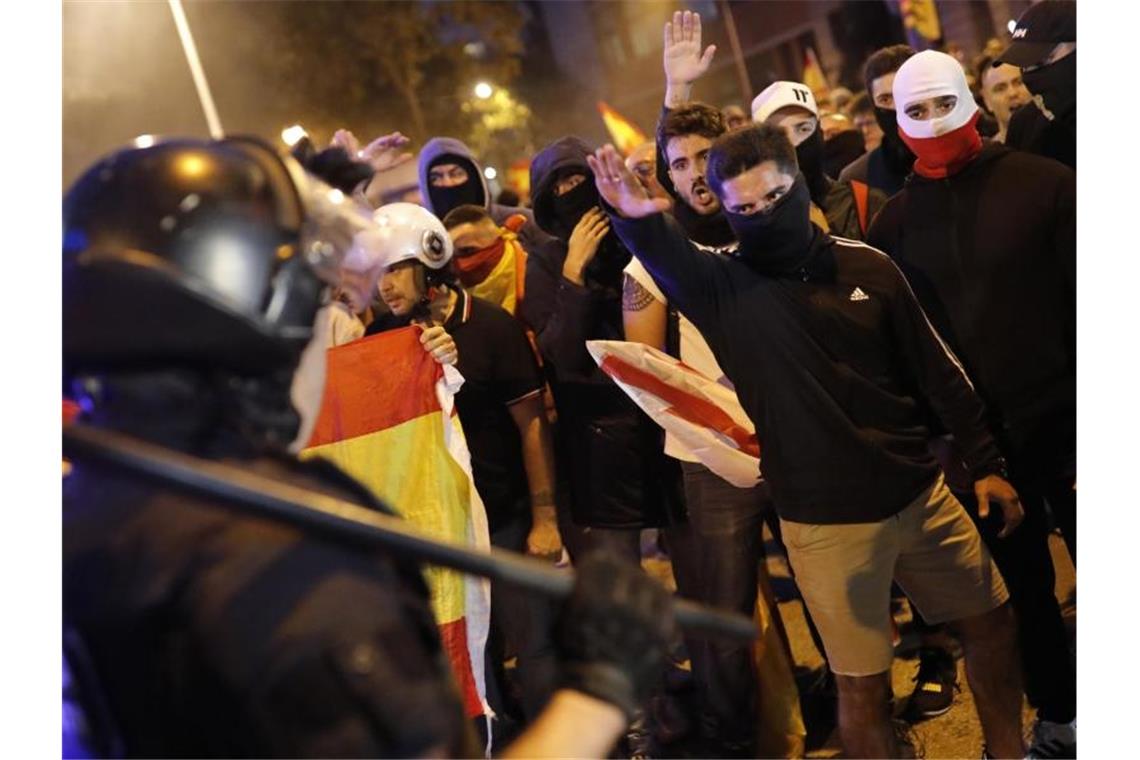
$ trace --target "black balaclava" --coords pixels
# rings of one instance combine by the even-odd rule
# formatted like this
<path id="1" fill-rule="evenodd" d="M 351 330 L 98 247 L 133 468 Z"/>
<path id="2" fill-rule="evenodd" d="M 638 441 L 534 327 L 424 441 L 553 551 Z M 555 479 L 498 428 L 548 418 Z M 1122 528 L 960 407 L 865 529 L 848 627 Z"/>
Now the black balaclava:
<path id="1" fill-rule="evenodd" d="M 876 120 L 884 134 L 880 145 L 881 153 L 888 168 L 896 174 L 905 176 L 911 172 L 916 157 L 906 144 L 902 140 L 898 133 L 897 116 L 895 109 L 887 109 L 875 106 L 874 110 Z"/>
<path id="2" fill-rule="evenodd" d="M 560 171 L 556 179 L 575 174 L 583 174 L 585 179 L 569 191 L 559 197 L 553 189 L 555 183 L 551 183 L 551 198 L 550 205 L 556 224 L 552 226 L 554 232 L 562 239 L 568 241 L 571 233 L 584 214 L 593 207 L 599 205 L 599 197 L 590 172 L 578 168 Z"/>
<path id="3" fill-rule="evenodd" d="M 555 195 L 552 190 L 551 209 L 555 218 L 558 236 L 568 242 L 571 233 L 583 216 L 592 208 L 601 204 L 592 173 L 588 168 L 563 169 L 560 175 L 583 174 L 586 179 L 561 196 Z M 632 256 L 611 228 L 599 245 L 598 251 L 584 270 L 587 278 L 604 286 L 616 287 L 620 285 L 622 273 Z"/>
<path id="4" fill-rule="evenodd" d="M 1073 52 L 1049 65 L 1030 70 L 1022 70 L 1023 82 L 1033 95 L 1040 95 L 1044 102 L 1045 107 L 1059 119 L 1075 121 L 1076 97 L 1076 51 Z"/>
<path id="5" fill-rule="evenodd" d="M 463 167 L 468 173 L 468 182 L 452 187 L 434 187 L 428 181 L 428 190 L 435 215 L 441 219 L 458 206 L 468 204 L 485 207 L 487 204 L 482 182 L 476 166 L 467 157 L 444 153 L 432 161 L 428 168 L 429 177 L 432 168 L 444 164 L 456 164 Z"/>
<path id="6" fill-rule="evenodd" d="M 799 172 L 791 189 L 766 211 L 747 215 L 736 214 L 725 209 L 724 213 L 740 242 L 736 256 L 761 273 L 772 276 L 792 274 L 802 269 L 812 255 L 818 228 L 809 220 L 811 199 L 806 178 Z"/>
<path id="7" fill-rule="evenodd" d="M 824 168 L 824 143 L 822 133 L 822 129 L 817 122 L 816 128 L 811 135 L 800 143 L 795 149 L 799 168 L 802 175 L 805 179 L 811 199 L 818 207 L 823 208 L 828 188 L 828 183 Z"/>

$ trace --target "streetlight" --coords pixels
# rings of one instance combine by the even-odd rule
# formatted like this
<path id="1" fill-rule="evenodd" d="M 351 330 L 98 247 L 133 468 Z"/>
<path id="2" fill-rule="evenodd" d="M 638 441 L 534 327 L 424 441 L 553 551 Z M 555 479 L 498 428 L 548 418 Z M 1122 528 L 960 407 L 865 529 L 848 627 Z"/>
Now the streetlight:
<path id="1" fill-rule="evenodd" d="M 488 166 L 484 168 L 484 175 L 486 179 L 490 180 L 494 180 L 497 176 L 497 171 L 494 167 Z"/>
<path id="2" fill-rule="evenodd" d="M 293 147 L 304 138 L 308 136 L 306 131 L 300 124 L 294 124 L 282 130 L 281 137 L 284 143 L 291 148 Z"/>
<path id="3" fill-rule="evenodd" d="M 493 88 L 488 82 L 480 82 L 475 85 L 474 92 L 475 96 L 480 99 L 487 99 L 491 97 L 493 93 Z"/>

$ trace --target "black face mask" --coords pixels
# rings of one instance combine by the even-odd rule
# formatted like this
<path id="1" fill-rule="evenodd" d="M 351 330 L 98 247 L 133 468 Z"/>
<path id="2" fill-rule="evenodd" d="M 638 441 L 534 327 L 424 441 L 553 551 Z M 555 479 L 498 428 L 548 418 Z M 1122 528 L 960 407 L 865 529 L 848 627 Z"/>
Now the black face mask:
<path id="1" fill-rule="evenodd" d="M 586 179 L 561 196 L 553 196 L 551 205 L 556 227 L 554 231 L 559 239 L 568 241 L 573 229 L 590 209 L 601 205 L 592 175 L 587 174 Z M 595 256 L 586 267 L 584 274 L 587 280 L 605 286 L 620 287 L 623 270 L 632 257 L 612 228 L 601 242 Z"/>
<path id="2" fill-rule="evenodd" d="M 552 189 L 551 209 L 555 219 L 555 223 L 553 231 L 556 237 L 567 242 L 573 230 L 580 220 L 592 207 L 599 206 L 599 198 L 595 184 L 591 175 L 587 174 L 586 178 L 576 186 L 561 196 L 554 194 Z"/>
<path id="3" fill-rule="evenodd" d="M 458 160 L 452 156 L 445 156 L 434 164 L 456 163 L 464 168 L 468 175 L 468 180 L 463 184 L 451 187 L 439 187 L 431 186 L 429 181 L 429 193 L 435 215 L 441 218 L 455 208 L 461 205 L 470 204 L 482 207 L 486 206 L 486 198 L 482 183 L 476 173 L 477 169 L 473 164 L 463 160 Z"/>
<path id="4" fill-rule="evenodd" d="M 898 132 L 896 111 L 875 106 L 874 110 L 876 120 L 884 134 L 880 146 L 884 160 L 890 170 L 896 174 L 905 176 L 911 172 L 916 157 L 906 144 L 902 140 Z"/>
<path id="5" fill-rule="evenodd" d="M 818 230 L 809 218 L 811 198 L 804 175 L 800 173 L 789 191 L 766 211 L 749 215 L 741 215 L 725 210 L 725 214 L 741 245 L 736 255 L 764 274 L 781 275 L 793 273 L 802 268 L 811 256 Z"/>
<path id="6" fill-rule="evenodd" d="M 824 144 L 821 128 L 817 125 L 815 131 L 795 148 L 799 169 L 806 181 L 812 201 L 822 208 L 827 191 L 827 183 L 824 168 Z"/>
<path id="7" fill-rule="evenodd" d="M 1075 114 L 1076 102 L 1076 50 L 1053 63 L 1034 70 L 1023 70 L 1022 77 L 1024 84 L 1033 94 L 1042 96 L 1045 106 L 1058 118 L 1068 118 Z"/>

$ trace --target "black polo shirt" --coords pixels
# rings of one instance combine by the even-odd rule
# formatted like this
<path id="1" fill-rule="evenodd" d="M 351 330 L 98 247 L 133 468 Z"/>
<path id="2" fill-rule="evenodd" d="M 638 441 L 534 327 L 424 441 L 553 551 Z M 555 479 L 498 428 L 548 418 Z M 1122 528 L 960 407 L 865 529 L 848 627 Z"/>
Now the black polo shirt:
<path id="1" fill-rule="evenodd" d="M 469 448 L 476 487 L 486 507 L 490 530 L 495 530 L 529 509 L 529 490 L 518 429 L 509 411 L 511 404 L 542 394 L 543 382 L 532 348 L 521 324 L 505 310 L 459 288 L 455 308 L 443 326 L 456 342 L 459 356 L 457 368 L 465 380 L 456 397 L 456 406 Z M 408 319 L 388 314 L 379 315 L 366 330 L 369 335 L 407 325 Z"/>

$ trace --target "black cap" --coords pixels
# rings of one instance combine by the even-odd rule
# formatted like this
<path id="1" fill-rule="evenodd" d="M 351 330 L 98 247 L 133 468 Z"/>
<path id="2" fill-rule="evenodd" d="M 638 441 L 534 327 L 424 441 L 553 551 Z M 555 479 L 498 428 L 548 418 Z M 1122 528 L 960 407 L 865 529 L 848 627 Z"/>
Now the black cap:
<path id="1" fill-rule="evenodd" d="M 1017 21 L 1010 45 L 995 59 L 995 65 L 1009 64 L 1022 68 L 1038 65 L 1050 54 L 1058 43 L 1076 42 L 1076 3 L 1071 0 L 1042 0 L 1025 11 Z"/>

